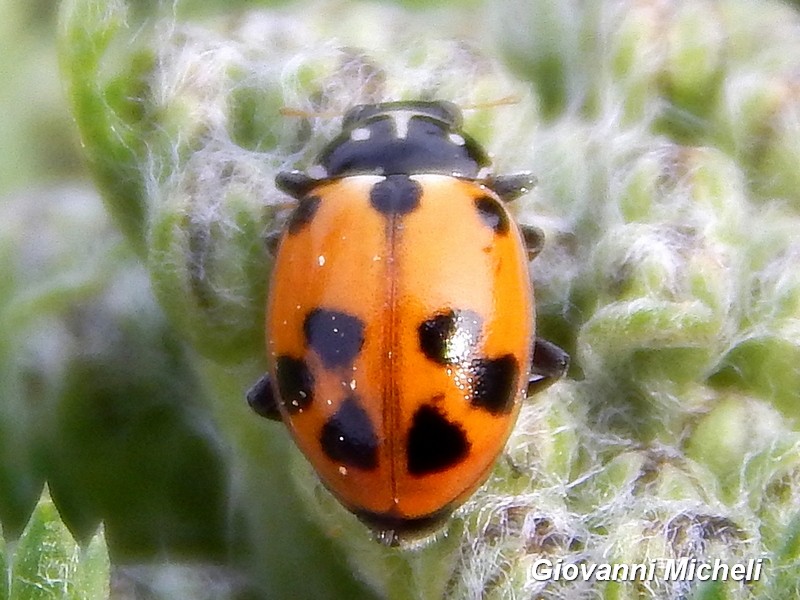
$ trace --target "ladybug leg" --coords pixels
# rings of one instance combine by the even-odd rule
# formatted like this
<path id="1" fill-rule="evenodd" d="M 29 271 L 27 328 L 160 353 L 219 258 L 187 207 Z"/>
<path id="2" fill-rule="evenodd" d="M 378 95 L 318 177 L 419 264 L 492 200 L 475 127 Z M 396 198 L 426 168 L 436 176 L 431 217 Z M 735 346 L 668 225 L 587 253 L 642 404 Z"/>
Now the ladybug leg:
<path id="1" fill-rule="evenodd" d="M 511 476 L 513 479 L 517 479 L 525 475 L 524 469 L 514 461 L 512 457 L 508 452 L 503 452 L 503 458 L 505 461 L 507 466 L 511 472 Z"/>
<path id="2" fill-rule="evenodd" d="M 544 233 L 540 228 L 532 225 L 524 224 L 519 226 L 526 248 L 528 256 L 528 260 L 530 261 L 537 257 L 544 245 Z"/>
<path id="3" fill-rule="evenodd" d="M 299 200 L 305 197 L 313 188 L 319 184 L 318 180 L 298 170 L 279 172 L 275 179 L 276 187 L 293 198 Z"/>
<path id="4" fill-rule="evenodd" d="M 276 398 L 271 385 L 269 375 L 265 374 L 250 388 L 246 395 L 247 401 L 252 410 L 261 416 L 271 420 L 281 421 L 282 417 L 279 410 Z"/>
<path id="5" fill-rule="evenodd" d="M 491 189 L 505 202 L 509 202 L 530 191 L 536 184 L 537 180 L 530 172 L 523 172 L 522 173 L 491 176 L 485 181 L 485 185 Z"/>
<path id="6" fill-rule="evenodd" d="M 266 235 L 265 239 L 265 243 L 267 251 L 270 256 L 274 258 L 276 256 L 278 248 L 282 235 L 282 231 L 276 231 Z"/>
<path id="7" fill-rule="evenodd" d="M 537 337 L 534 341 L 532 362 L 530 376 L 527 391 L 529 395 L 534 394 L 546 388 L 564 375 L 569 367 L 570 357 L 563 349 L 549 341 Z"/>

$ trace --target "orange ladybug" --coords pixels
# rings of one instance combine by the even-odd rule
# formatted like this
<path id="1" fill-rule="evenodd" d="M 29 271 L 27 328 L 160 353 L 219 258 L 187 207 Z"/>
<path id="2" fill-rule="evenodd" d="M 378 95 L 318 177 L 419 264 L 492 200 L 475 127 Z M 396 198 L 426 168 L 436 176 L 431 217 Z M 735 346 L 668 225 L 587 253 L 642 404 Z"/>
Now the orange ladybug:
<path id="1" fill-rule="evenodd" d="M 283 421 L 327 488 L 384 542 L 394 544 L 431 534 L 486 480 L 513 427 L 526 392 L 541 389 L 565 373 L 569 359 L 559 347 L 534 337 L 534 306 L 527 261 L 541 248 L 542 234 L 537 228 L 518 228 L 504 205 L 534 185 L 530 174 L 492 176 L 487 153 L 461 130 L 461 113 L 455 105 L 441 101 L 406 101 L 356 106 L 345 115 L 340 135 L 325 147 L 318 159 L 318 177 L 295 171 L 279 173 L 276 186 L 299 201 L 284 229 L 277 249 L 266 319 L 269 372 L 248 393 L 248 402 L 258 414 Z"/>

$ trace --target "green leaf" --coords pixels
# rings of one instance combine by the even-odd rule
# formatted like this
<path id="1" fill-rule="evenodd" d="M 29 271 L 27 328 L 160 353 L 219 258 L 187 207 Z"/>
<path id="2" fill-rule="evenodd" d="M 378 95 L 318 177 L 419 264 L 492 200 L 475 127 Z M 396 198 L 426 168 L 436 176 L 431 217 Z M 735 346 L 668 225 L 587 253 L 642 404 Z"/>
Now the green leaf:
<path id="1" fill-rule="evenodd" d="M 9 596 L 9 575 L 10 577 L 8 547 L 4 538 L 2 527 L 0 527 L 0 600 L 8 600 Z"/>
<path id="2" fill-rule="evenodd" d="M 91 600 L 107 598 L 109 593 L 110 565 L 102 531 L 98 532 L 84 549 L 78 544 L 62 521 L 56 507 L 45 490 L 30 519 L 16 547 L 12 562 L 9 600 Z"/>
<path id="3" fill-rule="evenodd" d="M 144 220 L 144 180 L 141 169 L 145 159 L 143 129 L 147 128 L 142 98 L 146 93 L 146 76 L 150 71 L 153 61 L 152 53 L 141 49 L 147 47 L 140 38 L 138 46 L 131 46 L 127 4 L 122 0 L 66 0 L 61 7 L 61 26 L 59 42 L 62 68 L 67 84 L 67 92 L 90 166 L 110 211 L 119 226 L 136 248 L 142 249 Z"/>

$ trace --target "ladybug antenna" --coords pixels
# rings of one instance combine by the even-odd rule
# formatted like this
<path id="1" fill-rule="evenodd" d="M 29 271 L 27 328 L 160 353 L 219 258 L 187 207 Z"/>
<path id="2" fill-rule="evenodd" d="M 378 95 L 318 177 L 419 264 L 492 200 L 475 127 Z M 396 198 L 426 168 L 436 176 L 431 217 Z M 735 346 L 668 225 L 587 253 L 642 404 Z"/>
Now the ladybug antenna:
<path id="1" fill-rule="evenodd" d="M 307 110 L 290 107 L 281 107 L 278 112 L 284 117 L 303 118 L 309 119 L 310 118 L 322 118 L 329 119 L 342 115 L 342 113 L 338 111 L 318 112 L 307 111 Z"/>
<path id="2" fill-rule="evenodd" d="M 521 102 L 522 100 L 521 96 L 517 94 L 513 94 L 501 98 L 477 103 L 460 105 L 461 110 L 474 110 L 517 104 Z"/>

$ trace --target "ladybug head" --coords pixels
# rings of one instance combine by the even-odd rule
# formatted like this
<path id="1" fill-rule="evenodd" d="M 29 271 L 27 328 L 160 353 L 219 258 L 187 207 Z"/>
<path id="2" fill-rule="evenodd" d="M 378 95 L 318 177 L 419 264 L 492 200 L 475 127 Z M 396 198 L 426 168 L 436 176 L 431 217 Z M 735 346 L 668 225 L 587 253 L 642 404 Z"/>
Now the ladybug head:
<path id="1" fill-rule="evenodd" d="M 460 111 L 456 105 L 442 101 L 402 101 L 357 106 L 348 111 L 343 120 L 341 134 L 325 147 L 319 159 L 319 164 L 326 169 L 327 177 L 339 177 L 358 174 L 395 174 L 438 173 L 468 178 L 477 178 L 480 170 L 489 164 L 488 156 L 476 142 L 461 131 L 462 120 Z"/>

